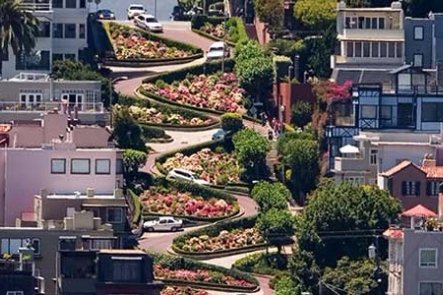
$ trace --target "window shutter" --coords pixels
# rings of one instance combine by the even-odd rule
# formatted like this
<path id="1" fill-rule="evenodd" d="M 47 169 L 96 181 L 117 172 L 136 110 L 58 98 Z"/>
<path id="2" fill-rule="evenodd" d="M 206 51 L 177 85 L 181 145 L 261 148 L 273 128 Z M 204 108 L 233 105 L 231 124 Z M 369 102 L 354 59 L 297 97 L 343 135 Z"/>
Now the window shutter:
<path id="1" fill-rule="evenodd" d="M 415 193 L 416 196 L 420 196 L 420 190 L 421 182 L 417 181 L 415 183 L 416 190 Z"/>
<path id="2" fill-rule="evenodd" d="M 404 181 L 401 183 L 402 187 L 401 190 L 402 188 L 402 194 L 404 197 L 407 193 L 407 185 L 406 181 Z"/>

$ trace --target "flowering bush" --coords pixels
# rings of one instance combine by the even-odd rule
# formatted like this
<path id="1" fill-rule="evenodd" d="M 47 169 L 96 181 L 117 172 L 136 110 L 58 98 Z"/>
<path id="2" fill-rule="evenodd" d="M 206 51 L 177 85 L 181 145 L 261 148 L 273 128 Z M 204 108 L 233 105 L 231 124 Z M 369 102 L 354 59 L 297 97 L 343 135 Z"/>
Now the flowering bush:
<path id="1" fill-rule="evenodd" d="M 162 164 L 163 168 L 169 171 L 175 168 L 182 168 L 193 172 L 203 179 L 213 184 L 223 184 L 235 182 L 239 182 L 239 177 L 240 169 L 236 159 L 233 155 L 225 152 L 221 152 L 213 151 L 209 148 L 205 148 L 189 156 L 186 156 L 181 153 L 177 153 L 172 157 L 169 158 Z"/>
<path id="2" fill-rule="evenodd" d="M 187 252 L 199 253 L 220 251 L 223 250 L 231 250 L 240 248 L 252 245 L 261 244 L 265 241 L 256 227 L 244 229 L 244 228 L 239 229 L 235 229 L 231 231 L 224 230 L 220 232 L 218 236 L 212 237 L 206 235 L 202 235 L 198 237 L 193 237 L 185 241 L 182 246 L 180 250 Z"/>
<path id="3" fill-rule="evenodd" d="M 167 286 L 161 291 L 160 295 L 209 295 L 209 293 L 208 292 L 204 290 L 196 289 L 189 287 L 168 286 Z"/>
<path id="4" fill-rule="evenodd" d="M 243 279 L 238 279 L 233 277 L 214 270 L 198 269 L 193 270 L 183 269 L 172 269 L 166 266 L 155 264 L 154 267 L 154 275 L 156 279 L 163 280 L 178 280 L 198 282 L 214 283 L 218 284 L 222 284 L 230 286 L 252 287 L 255 285 Z"/>
<path id="5" fill-rule="evenodd" d="M 214 25 L 210 23 L 206 23 L 199 29 L 202 31 L 208 34 L 217 38 L 223 38 L 223 37 L 225 33 L 223 24 L 218 24 L 214 26 Z"/>
<path id="6" fill-rule="evenodd" d="M 143 193 L 140 197 L 140 199 L 145 211 L 152 213 L 170 215 L 177 215 L 188 216 L 205 217 L 207 218 L 228 216 L 239 210 L 237 204 L 228 204 L 224 199 L 211 198 L 207 200 L 200 196 L 194 196 L 188 192 L 180 192 L 175 189 L 170 189 L 155 187 Z"/>
<path id="7" fill-rule="evenodd" d="M 246 112 L 244 105 L 244 90 L 239 87 L 238 80 L 235 74 L 231 72 L 222 74 L 219 73 L 211 75 L 200 75 L 196 76 L 190 75 L 182 81 L 171 84 L 161 83 L 154 84 L 150 83 L 143 84 L 143 88 L 147 91 L 166 98 L 177 103 L 190 105 L 198 107 L 212 109 L 227 112 L 234 112 L 242 114 Z"/>
<path id="8" fill-rule="evenodd" d="M 193 116 L 187 116 L 177 113 L 170 111 L 161 111 L 153 107 L 150 108 L 135 106 L 134 105 L 129 107 L 129 112 L 132 117 L 136 120 L 141 123 L 149 123 L 166 124 L 186 126 L 198 126 L 211 124 L 213 120 L 209 118 L 204 120 L 202 118 Z"/>
<path id="9" fill-rule="evenodd" d="M 111 42 L 115 56 L 118 60 L 135 59 L 145 59 L 168 58 L 179 58 L 191 56 L 193 54 L 191 51 L 185 50 L 172 46 L 168 46 L 162 42 L 158 41 L 149 40 L 147 35 L 138 30 L 129 27 L 112 24 L 109 27 Z"/>

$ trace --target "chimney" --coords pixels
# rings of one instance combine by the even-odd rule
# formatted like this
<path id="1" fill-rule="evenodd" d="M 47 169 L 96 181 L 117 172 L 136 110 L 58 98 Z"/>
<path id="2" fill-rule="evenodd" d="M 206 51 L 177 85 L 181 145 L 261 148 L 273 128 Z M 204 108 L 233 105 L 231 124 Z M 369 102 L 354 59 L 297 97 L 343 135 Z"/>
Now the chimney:
<path id="1" fill-rule="evenodd" d="M 95 193 L 94 189 L 92 188 L 87 188 L 86 193 L 88 198 L 93 198 Z"/>
<path id="2" fill-rule="evenodd" d="M 422 163 L 422 167 L 436 167 L 436 161 L 433 157 L 432 154 L 426 154 L 424 158 Z"/>

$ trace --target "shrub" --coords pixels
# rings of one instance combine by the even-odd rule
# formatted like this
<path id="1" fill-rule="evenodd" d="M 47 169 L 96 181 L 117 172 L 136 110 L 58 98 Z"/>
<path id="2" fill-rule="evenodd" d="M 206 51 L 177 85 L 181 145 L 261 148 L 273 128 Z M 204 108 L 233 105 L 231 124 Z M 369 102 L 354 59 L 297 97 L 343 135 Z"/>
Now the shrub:
<path id="1" fill-rule="evenodd" d="M 171 138 L 170 136 L 166 134 L 164 130 L 160 128 L 152 127 L 140 124 L 141 129 L 142 131 L 142 135 L 145 141 L 149 141 L 151 139 L 162 138 L 166 139 L 170 139 Z"/>
<path id="2" fill-rule="evenodd" d="M 282 273 L 287 269 L 288 263 L 288 259 L 286 255 L 275 253 L 255 253 L 246 256 L 236 261 L 233 265 L 233 267 L 242 271 L 250 273 L 255 273 L 269 275 L 278 275 Z"/>
<path id="3" fill-rule="evenodd" d="M 287 203 L 290 199 L 291 195 L 290 191 L 281 183 L 260 182 L 253 187 L 251 194 L 252 198 L 256 201 L 260 208 L 262 212 L 266 212 L 272 208 L 281 209 L 287 209 Z"/>
<path id="4" fill-rule="evenodd" d="M 244 128 L 243 123 L 243 121 L 241 115 L 237 113 L 226 113 L 221 116 L 221 126 L 224 131 L 229 131 L 233 133 L 234 133 Z"/>
<path id="5" fill-rule="evenodd" d="M 223 17 L 210 17 L 206 15 L 196 15 L 191 18 L 191 28 L 196 29 L 198 29 L 202 27 L 205 23 L 209 23 L 215 26 L 215 25 L 223 23 L 223 21 L 226 19 Z"/>
<path id="6" fill-rule="evenodd" d="M 288 76 L 289 67 L 293 64 L 291 58 L 285 56 L 279 55 L 277 55 L 273 57 L 274 72 L 274 76 L 276 80 L 277 81 L 281 81 L 283 78 Z"/>
<path id="7" fill-rule="evenodd" d="M 297 101 L 292 107 L 292 116 L 291 121 L 295 126 L 299 127 L 303 127 L 306 125 L 310 122 L 312 118 L 313 110 L 312 106 L 309 102 L 301 101 Z"/>

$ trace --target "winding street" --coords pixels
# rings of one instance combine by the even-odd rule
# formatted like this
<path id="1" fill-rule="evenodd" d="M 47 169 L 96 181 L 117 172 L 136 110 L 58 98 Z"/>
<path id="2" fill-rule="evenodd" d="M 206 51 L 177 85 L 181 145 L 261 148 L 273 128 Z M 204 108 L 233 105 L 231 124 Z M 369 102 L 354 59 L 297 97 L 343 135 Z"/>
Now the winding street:
<path id="1" fill-rule="evenodd" d="M 121 80 L 114 85 L 117 92 L 127 95 L 134 95 L 135 91 L 141 84 L 144 78 L 168 71 L 172 71 L 193 65 L 201 64 L 205 62 L 205 57 L 186 64 L 162 66 L 157 66 L 146 68 L 128 68 L 114 67 L 108 68 L 113 72 L 112 77 L 128 76 L 128 80 Z M 147 163 L 141 170 L 145 172 L 152 173 L 154 169 L 156 155 L 170 151 L 189 145 L 205 142 L 211 139 L 214 129 L 203 131 L 166 131 L 174 139 L 172 143 L 160 144 L 149 144 L 155 152 L 149 154 Z M 164 24 L 164 36 L 176 40 L 192 44 L 201 48 L 206 51 L 213 42 L 191 31 L 189 25 L 172 25 Z M 193 229 L 186 228 L 184 231 L 172 233 L 146 233 L 139 239 L 139 246 L 142 248 L 164 253 L 168 251 L 175 237 Z M 242 195 L 234 195 L 237 199 L 240 206 L 243 211 L 243 217 L 252 216 L 257 214 L 257 205 L 250 197 Z M 265 277 L 257 277 L 260 284 L 260 290 L 252 295 L 270 295 L 275 293 L 269 287 L 269 278 Z M 244 120 L 244 123 L 247 127 L 252 128 L 266 136 L 267 134 L 267 129 L 259 124 Z M 214 262 L 208 261 L 210 263 L 230 268 L 234 260 L 227 257 Z M 213 292 L 209 292 L 214 295 L 231 294 L 237 294 L 230 292 Z M 233 257 L 237 259 L 247 254 L 242 254 L 242 256 Z"/>

